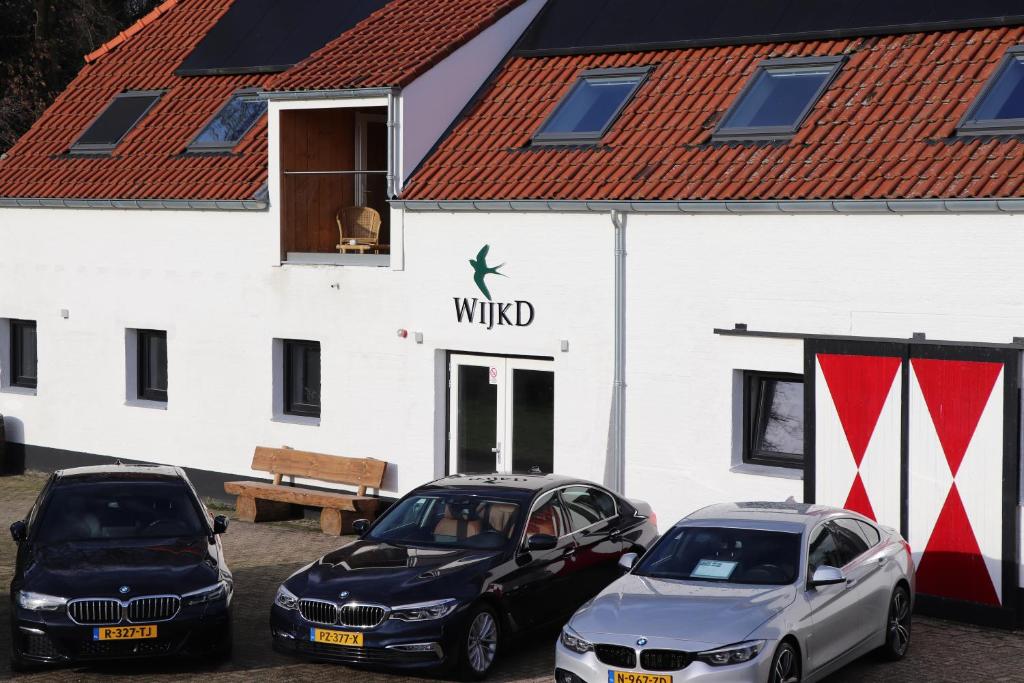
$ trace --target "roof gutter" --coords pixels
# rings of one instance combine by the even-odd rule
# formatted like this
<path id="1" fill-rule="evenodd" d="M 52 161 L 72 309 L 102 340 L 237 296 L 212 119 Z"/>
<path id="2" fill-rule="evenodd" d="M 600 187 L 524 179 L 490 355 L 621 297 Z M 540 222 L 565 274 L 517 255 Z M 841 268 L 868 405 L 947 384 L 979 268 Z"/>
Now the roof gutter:
<path id="1" fill-rule="evenodd" d="M 283 100 L 299 101 L 310 100 L 349 99 L 381 97 L 387 97 L 395 94 L 400 89 L 393 87 L 374 87 L 376 88 L 325 90 L 293 91 L 263 91 L 258 94 L 258 99 L 278 101 Z"/>
<path id="2" fill-rule="evenodd" d="M 983 213 L 1024 213 L 1024 199 L 926 199 L 866 200 L 752 200 L 730 201 L 628 201 L 514 200 L 394 200 L 392 207 L 412 212 L 554 212 L 603 213 L 611 212 L 657 214 L 948 214 Z"/>
<path id="3" fill-rule="evenodd" d="M 270 203 L 264 199 L 242 200 L 192 200 L 148 199 L 144 200 L 114 199 L 11 198 L 0 197 L 0 208 L 90 209 L 133 209 L 156 210 L 198 210 L 221 211 L 266 211 Z"/>

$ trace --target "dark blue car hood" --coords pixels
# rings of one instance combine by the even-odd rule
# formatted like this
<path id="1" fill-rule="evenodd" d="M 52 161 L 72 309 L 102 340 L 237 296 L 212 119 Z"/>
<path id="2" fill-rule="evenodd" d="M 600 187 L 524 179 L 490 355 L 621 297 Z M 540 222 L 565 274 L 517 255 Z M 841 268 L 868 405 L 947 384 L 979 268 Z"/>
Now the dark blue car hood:
<path id="1" fill-rule="evenodd" d="M 25 567 L 23 585 L 26 590 L 71 598 L 80 597 L 128 597 L 157 594 L 183 594 L 215 583 L 219 578 L 219 569 L 206 537 L 191 538 L 73 542 L 34 546 Z M 118 592 L 121 586 L 128 586 L 129 590 L 125 595 Z"/>
<path id="2" fill-rule="evenodd" d="M 327 555 L 292 577 L 286 584 L 299 597 L 337 600 L 340 592 L 347 591 L 353 600 L 394 605 L 454 597 L 474 597 L 480 593 L 501 553 L 496 551 L 464 550 L 407 547 L 372 541 L 359 540 Z"/>

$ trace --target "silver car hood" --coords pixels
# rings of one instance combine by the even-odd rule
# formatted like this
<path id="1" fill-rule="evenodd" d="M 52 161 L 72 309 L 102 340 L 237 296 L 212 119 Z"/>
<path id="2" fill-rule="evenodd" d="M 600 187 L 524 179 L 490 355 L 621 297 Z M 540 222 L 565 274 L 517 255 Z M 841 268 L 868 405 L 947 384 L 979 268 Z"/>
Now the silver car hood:
<path id="1" fill-rule="evenodd" d="M 759 626 L 792 604 L 796 597 L 795 585 L 768 586 L 727 585 L 703 582 L 654 579 L 627 574 L 611 584 L 590 603 L 577 612 L 570 623 L 571 627 L 588 640 L 596 636 L 599 643 L 604 641 L 599 636 L 619 636 L 634 639 L 639 636 L 698 644 L 703 643 L 709 648 L 740 642 Z M 608 638 L 609 643 L 621 638 Z"/>

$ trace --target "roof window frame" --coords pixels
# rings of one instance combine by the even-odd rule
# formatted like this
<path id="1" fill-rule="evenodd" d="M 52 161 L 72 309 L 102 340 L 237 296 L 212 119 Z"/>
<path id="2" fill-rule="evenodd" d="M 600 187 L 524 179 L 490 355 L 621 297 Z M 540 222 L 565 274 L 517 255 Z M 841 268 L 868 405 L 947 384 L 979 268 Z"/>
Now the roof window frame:
<path id="1" fill-rule="evenodd" d="M 845 55 L 823 55 L 817 56 L 782 58 L 768 58 L 760 61 L 754 71 L 748 78 L 744 86 L 725 112 L 712 134 L 711 140 L 716 142 L 739 141 L 750 141 L 755 142 L 785 140 L 794 136 L 799 130 L 808 116 L 834 81 L 847 58 Z M 830 72 L 807 103 L 792 125 L 778 126 L 726 127 L 726 123 L 734 111 L 752 91 L 761 74 L 770 70 L 797 67 L 805 67 L 809 69 L 823 66 L 830 66 Z"/>
<path id="2" fill-rule="evenodd" d="M 103 108 L 90 122 L 70 146 L 67 152 L 69 156 L 110 155 L 152 110 L 160 102 L 167 89 L 154 89 L 152 90 L 128 90 L 120 92 L 111 97 Z M 134 98 L 141 97 L 152 98 L 151 102 L 113 144 L 107 143 L 83 143 L 79 142 L 109 110 L 117 101 L 123 98 Z"/>
<path id="3" fill-rule="evenodd" d="M 225 103 L 203 123 L 199 130 L 186 147 L 185 154 L 192 155 L 225 154 L 233 151 L 251 131 L 266 112 L 261 116 L 256 118 L 234 142 L 199 142 L 198 139 L 232 102 L 237 98 L 245 98 L 259 101 L 260 89 L 255 87 L 247 87 L 233 91 Z"/>
<path id="4" fill-rule="evenodd" d="M 546 118 L 531 139 L 531 145 L 540 146 L 565 145 L 582 145 L 599 143 L 619 119 L 626 107 L 631 103 L 654 69 L 653 65 L 637 67 L 601 68 L 586 69 L 579 74 L 571 87 L 562 97 L 558 104 Z M 637 81 L 632 90 L 623 100 L 599 132 L 564 133 L 544 133 L 545 129 L 559 114 L 582 84 L 589 79 L 598 80 L 637 77 Z"/>
<path id="5" fill-rule="evenodd" d="M 1024 45 L 1018 44 L 1008 48 L 1002 57 L 996 69 L 988 79 L 957 125 L 955 135 L 961 137 L 971 137 L 1001 135 L 1019 135 L 1024 134 L 1024 118 L 1004 119 L 989 119 L 979 120 L 975 118 L 975 114 L 1002 77 L 1013 60 L 1018 59 L 1024 59 Z"/>

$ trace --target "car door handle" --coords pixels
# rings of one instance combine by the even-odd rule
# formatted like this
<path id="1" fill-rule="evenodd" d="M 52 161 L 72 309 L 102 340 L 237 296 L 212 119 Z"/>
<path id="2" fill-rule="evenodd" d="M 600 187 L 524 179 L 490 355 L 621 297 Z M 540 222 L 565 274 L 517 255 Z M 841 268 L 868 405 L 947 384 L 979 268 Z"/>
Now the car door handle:
<path id="1" fill-rule="evenodd" d="M 566 558 L 570 558 L 574 557 L 577 551 L 577 548 L 573 547 L 566 550 L 563 556 Z"/>

